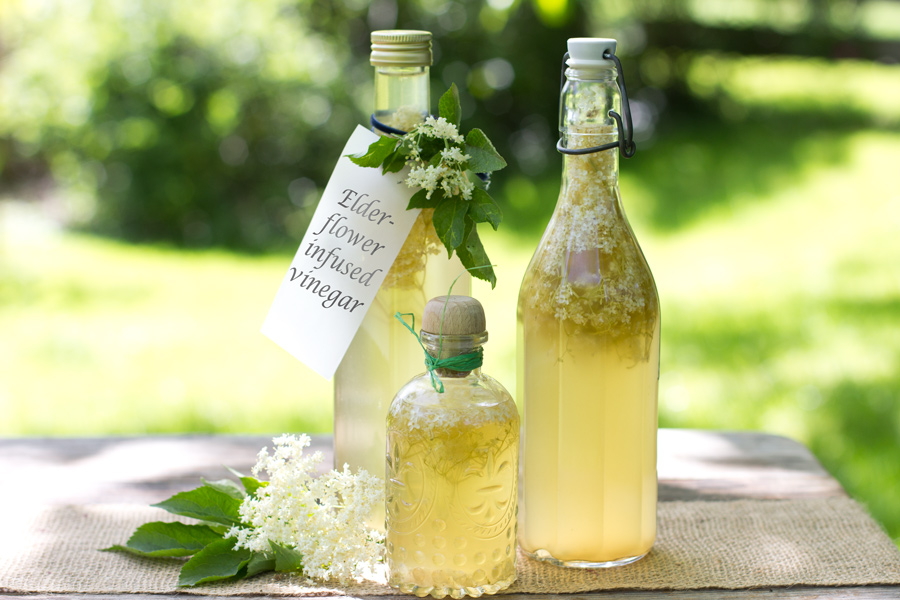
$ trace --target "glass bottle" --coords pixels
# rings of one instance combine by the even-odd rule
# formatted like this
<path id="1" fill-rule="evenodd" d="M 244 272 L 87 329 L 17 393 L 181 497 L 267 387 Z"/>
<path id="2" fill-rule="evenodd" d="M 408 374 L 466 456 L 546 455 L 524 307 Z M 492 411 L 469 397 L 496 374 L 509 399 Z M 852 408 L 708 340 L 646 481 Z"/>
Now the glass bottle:
<path id="1" fill-rule="evenodd" d="M 502 385 L 481 371 L 479 359 L 469 372 L 436 367 L 434 383 L 427 372 L 417 376 L 400 389 L 393 401 L 387 415 L 386 561 L 389 569 L 389 584 L 405 593 L 438 598 L 488 595 L 507 588 L 516 578 L 516 529 L 519 429 L 517 405 Z M 488 337 L 483 309 L 476 299 L 465 296 L 441 296 L 430 301 L 425 309 L 421 339 L 428 353 L 437 359 L 480 351 Z"/>
<path id="2" fill-rule="evenodd" d="M 518 301 L 518 393 L 524 407 L 522 510 L 520 516 L 520 546 L 531 556 L 565 566 L 604 567 L 630 563 L 646 555 L 655 540 L 657 491 L 656 450 L 660 328 L 659 302 L 653 277 L 624 213 L 618 188 L 618 152 L 611 149 L 592 153 L 565 156 L 561 190 L 554 213 L 523 278 Z M 563 145 L 571 150 L 589 148 L 617 140 L 617 126 L 609 111 L 621 112 L 621 97 L 614 68 L 615 40 L 584 38 L 569 40 L 567 80 L 561 94 L 560 127 Z"/>
<path id="3" fill-rule="evenodd" d="M 432 224 L 433 210 L 423 210 L 417 219 L 350 345 L 334 377 L 334 465 L 340 469 L 346 463 L 353 469 L 364 468 L 371 474 L 383 475 L 385 445 L 384 424 L 388 406 L 396 390 L 417 373 L 421 364 L 421 350 L 413 337 L 399 330 L 393 317 L 396 312 L 411 312 L 420 318 L 427 299 L 447 291 L 456 277 L 465 272 L 457 257 L 449 260 Z M 371 62 L 375 69 L 375 118 L 383 124 L 396 129 L 408 130 L 428 114 L 430 101 L 429 72 L 432 59 L 430 31 L 373 31 Z M 369 526 L 384 528 L 383 506 L 371 517 Z M 468 292 L 471 279 L 467 272 L 456 284 L 456 289 Z"/>

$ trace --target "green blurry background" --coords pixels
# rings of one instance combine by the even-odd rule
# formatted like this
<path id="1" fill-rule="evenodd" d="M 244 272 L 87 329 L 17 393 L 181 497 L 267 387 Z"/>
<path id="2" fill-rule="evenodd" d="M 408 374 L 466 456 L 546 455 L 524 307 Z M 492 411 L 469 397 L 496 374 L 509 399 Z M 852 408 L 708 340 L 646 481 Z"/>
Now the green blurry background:
<path id="1" fill-rule="evenodd" d="M 556 201 L 561 163 L 555 144 L 560 63 L 567 37 L 591 35 L 617 37 L 634 108 L 638 155 L 621 164 L 624 203 L 656 277 L 664 310 L 659 422 L 664 426 L 763 430 L 799 438 L 900 542 L 900 82 L 900 3 L 877 0 L 665 0 L 582 2 L 571 0 L 342 0 L 3 0 L 0 14 L 0 435 L 87 435 L 177 432 L 325 432 L 331 429 L 331 387 L 257 332 L 346 138 L 357 123 L 365 123 L 373 101 L 368 32 L 386 27 L 419 28 L 434 31 L 433 98 L 455 81 L 462 90 L 465 127 L 482 126 L 510 162 L 492 188 L 505 211 L 501 232 L 483 235 L 501 280 L 496 290 L 476 286 L 492 330 L 487 369 L 514 386 L 514 310 L 519 280 Z"/>

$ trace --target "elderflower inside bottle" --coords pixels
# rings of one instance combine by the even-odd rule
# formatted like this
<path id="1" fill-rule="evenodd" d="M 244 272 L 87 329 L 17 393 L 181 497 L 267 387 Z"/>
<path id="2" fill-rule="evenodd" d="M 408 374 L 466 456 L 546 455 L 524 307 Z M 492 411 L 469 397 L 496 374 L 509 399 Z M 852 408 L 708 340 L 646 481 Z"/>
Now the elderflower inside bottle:
<path id="1" fill-rule="evenodd" d="M 346 463 L 353 469 L 363 468 L 372 474 L 382 474 L 385 444 L 384 422 L 388 406 L 396 390 L 416 374 L 421 351 L 413 337 L 398 330 L 393 315 L 399 311 L 411 311 L 420 319 L 426 300 L 447 290 L 458 275 L 465 272 L 458 258 L 449 259 L 432 225 L 433 208 L 421 211 L 366 315 L 334 377 L 334 465 L 340 470 Z M 429 72 L 432 60 L 430 31 L 389 30 L 372 32 L 371 64 L 375 67 L 374 125 L 376 134 L 388 135 L 391 130 L 405 132 L 424 120 L 428 114 L 430 105 Z M 381 529 L 384 525 L 383 505 L 372 516 L 368 525 Z M 457 289 L 469 290 L 471 277 L 466 273 L 457 284 Z"/>
<path id="2" fill-rule="evenodd" d="M 659 364 L 660 312 L 656 287 L 650 270 L 623 211 L 618 184 L 618 151 L 614 149 L 565 156 L 561 192 L 553 215 L 524 276 L 518 300 L 518 391 L 524 407 L 522 511 L 519 543 L 528 555 L 564 566 L 602 567 L 626 564 L 644 556 L 654 543 L 656 532 L 657 475 L 656 470 L 657 400 Z M 569 40 L 567 78 L 561 97 L 561 142 L 568 150 L 586 149 L 617 141 L 617 123 L 609 111 L 621 112 L 622 98 L 616 82 L 615 40 L 582 38 Z"/>
<path id="3" fill-rule="evenodd" d="M 516 578 L 516 525 L 519 436 L 519 418 L 515 403 L 502 385 L 481 371 L 482 346 L 488 339 L 483 308 L 478 301 L 467 296 L 440 296 L 426 305 L 420 338 L 435 368 L 414 378 L 397 392 L 387 416 L 386 499 L 386 559 L 389 570 L 389 584 L 405 593 L 438 598 L 490 595 L 508 587 Z"/>

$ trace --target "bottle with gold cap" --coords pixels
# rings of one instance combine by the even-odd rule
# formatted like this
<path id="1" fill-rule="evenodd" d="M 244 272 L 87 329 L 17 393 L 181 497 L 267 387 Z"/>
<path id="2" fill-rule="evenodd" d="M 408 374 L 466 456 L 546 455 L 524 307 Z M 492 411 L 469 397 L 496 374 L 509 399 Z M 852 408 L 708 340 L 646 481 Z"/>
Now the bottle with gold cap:
<path id="1" fill-rule="evenodd" d="M 523 278 L 518 301 L 518 395 L 524 406 L 523 474 L 519 538 L 523 551 L 536 558 L 571 567 L 608 567 L 636 561 L 650 550 L 656 535 L 657 476 L 656 469 L 657 402 L 661 313 L 654 279 L 624 213 L 618 186 L 618 152 L 627 157 L 635 152 L 630 137 L 630 117 L 614 39 L 578 38 L 569 40 L 567 79 L 561 97 L 559 150 L 565 154 L 562 185 L 555 211 Z"/>
<path id="2" fill-rule="evenodd" d="M 488 595 L 507 588 L 516 578 L 516 527 L 519 435 L 519 418 L 515 403 L 502 385 L 481 371 L 482 346 L 488 339 L 481 303 L 467 296 L 444 295 L 431 300 L 425 308 L 420 339 L 426 351 L 428 371 L 416 377 L 400 389 L 390 406 L 387 418 L 386 560 L 389 571 L 389 584 L 405 593 L 438 598 Z"/>
<path id="3" fill-rule="evenodd" d="M 334 459 L 337 469 L 348 463 L 353 470 L 360 467 L 380 477 L 384 471 L 384 422 L 388 406 L 396 390 L 418 372 L 420 349 L 413 338 L 398 330 L 393 315 L 399 311 L 411 311 L 420 319 L 427 299 L 447 291 L 455 278 L 465 272 L 458 258 L 449 259 L 432 225 L 433 209 L 422 210 L 376 296 L 334 377 Z M 431 33 L 426 31 L 391 30 L 372 32 L 371 64 L 375 67 L 375 86 L 373 131 L 390 136 L 392 131 L 404 132 L 429 115 L 430 95 Z M 370 519 L 370 527 L 384 527 L 384 515 L 380 511 Z M 467 292 L 472 278 L 466 273 L 455 286 Z"/>
<path id="4" fill-rule="evenodd" d="M 431 41 L 433 36 L 427 31 L 405 30 L 372 31 L 371 37 L 372 49 L 369 61 L 375 69 L 374 111 L 372 125 L 376 133 L 406 132 L 425 119 L 430 110 L 430 82 L 429 73 L 432 62 Z"/>

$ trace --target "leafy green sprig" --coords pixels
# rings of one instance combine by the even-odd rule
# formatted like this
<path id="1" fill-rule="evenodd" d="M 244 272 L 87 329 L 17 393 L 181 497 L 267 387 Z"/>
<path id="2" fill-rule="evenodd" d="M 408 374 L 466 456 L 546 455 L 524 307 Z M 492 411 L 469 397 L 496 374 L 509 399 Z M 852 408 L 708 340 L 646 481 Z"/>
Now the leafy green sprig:
<path id="1" fill-rule="evenodd" d="M 397 137 L 382 137 L 371 144 L 365 153 L 348 157 L 356 164 L 363 167 L 382 168 L 383 173 L 398 172 L 408 165 L 412 168 L 405 182 L 412 188 L 419 188 L 410 199 L 407 209 L 434 209 L 433 222 L 436 233 L 451 257 L 455 251 L 462 263 L 473 275 L 496 285 L 496 277 L 477 230 L 477 223 L 488 223 L 497 231 L 502 219 L 502 210 L 488 192 L 489 178 L 482 179 L 478 174 L 488 174 L 506 167 L 506 162 L 482 130 L 474 128 L 463 137 L 460 133 L 461 107 L 457 88 L 454 83 L 439 100 L 439 118 L 429 117 L 404 135 Z"/>
<path id="2" fill-rule="evenodd" d="M 258 454 L 252 474 L 267 473 L 270 480 L 264 481 L 232 471 L 240 479 L 240 484 L 226 479 L 211 482 L 204 480 L 200 488 L 178 494 L 154 506 L 183 517 L 198 519 L 200 524 L 154 522 L 140 526 L 126 544 L 106 548 L 149 557 L 191 557 L 183 566 L 179 579 L 179 586 L 190 586 L 220 580 L 236 580 L 267 571 L 298 571 L 312 579 L 347 583 L 372 576 L 383 561 L 383 534 L 369 528 L 366 522 L 374 507 L 384 503 L 384 481 L 360 468 L 355 474 L 347 467 L 316 476 L 315 471 L 324 458 L 320 452 L 303 453 L 312 443 L 308 435 L 281 435 L 273 439 L 272 453 L 265 447 Z"/>
<path id="3" fill-rule="evenodd" d="M 244 548 L 235 548 L 236 540 L 225 536 L 232 527 L 242 525 L 239 510 L 244 499 L 269 483 L 232 471 L 240 479 L 242 486 L 229 479 L 210 481 L 204 479 L 201 487 L 177 494 L 162 502 L 152 505 L 174 514 L 199 520 L 200 524 L 187 524 L 179 522 L 152 522 L 139 526 L 125 545 L 113 545 L 103 551 L 122 551 L 141 556 L 159 558 L 192 557 L 181 567 L 178 586 L 191 586 L 221 580 L 237 580 L 268 571 L 296 571 L 302 569 L 302 555 L 293 549 L 270 541 L 271 553 L 253 552 Z"/>

